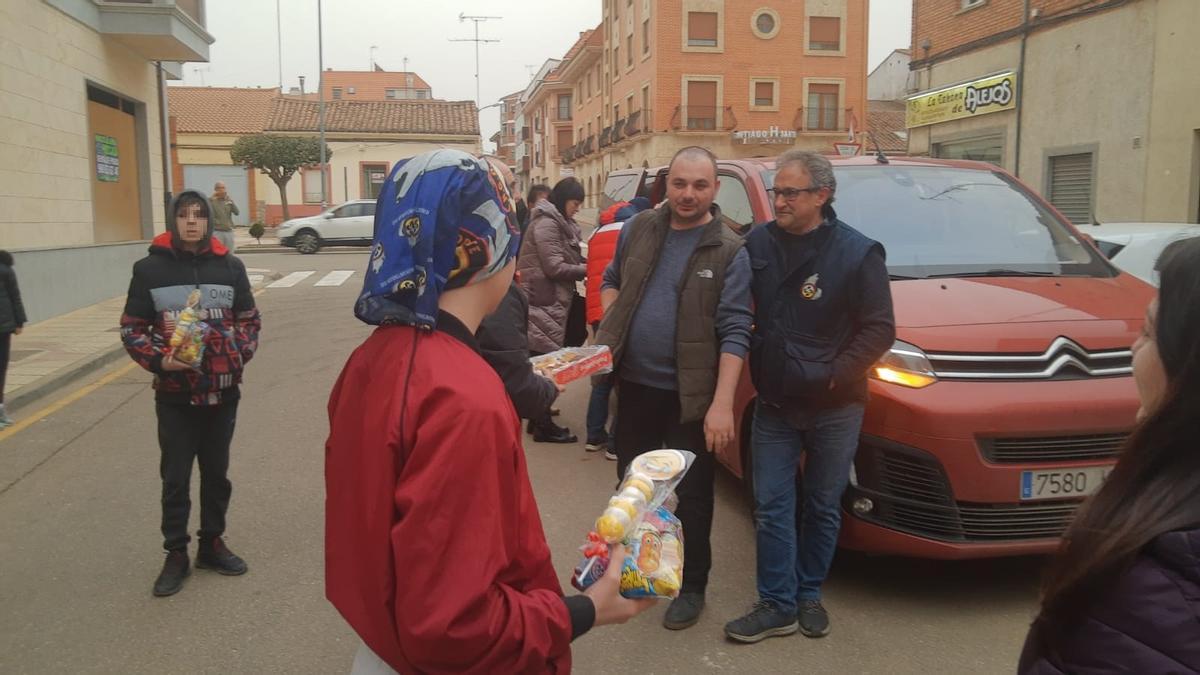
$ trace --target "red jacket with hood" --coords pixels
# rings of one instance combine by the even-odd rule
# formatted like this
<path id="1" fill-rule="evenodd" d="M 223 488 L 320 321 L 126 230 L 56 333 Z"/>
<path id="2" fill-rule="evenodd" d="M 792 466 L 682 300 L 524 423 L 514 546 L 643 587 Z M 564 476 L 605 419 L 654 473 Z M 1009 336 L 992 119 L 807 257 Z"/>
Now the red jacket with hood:
<path id="1" fill-rule="evenodd" d="M 181 248 L 175 222 L 172 217 L 166 231 L 153 239 L 147 256 L 135 263 L 120 327 L 124 347 L 134 361 L 155 375 L 156 401 L 197 405 L 213 405 L 238 397 L 243 368 L 256 352 L 261 321 L 243 263 L 212 237 L 212 224 L 210 219 L 205 242 L 196 253 Z M 199 289 L 206 322 L 212 329 L 205 341 L 205 349 L 200 370 L 163 371 L 162 364 L 177 319 L 193 289 Z M 185 195 L 199 197 L 207 209 L 207 199 L 197 191 L 184 191 L 174 201 L 171 214 Z"/>
<path id="2" fill-rule="evenodd" d="M 527 474 L 519 421 L 498 376 L 480 356 L 474 337 L 462 323 L 443 311 L 433 332 L 407 326 L 381 326 L 349 357 L 329 400 L 330 434 L 326 444 L 326 593 L 331 602 L 375 654 L 400 673 L 569 673 L 570 641 L 591 626 L 591 602 L 580 596 L 563 599 Z"/>

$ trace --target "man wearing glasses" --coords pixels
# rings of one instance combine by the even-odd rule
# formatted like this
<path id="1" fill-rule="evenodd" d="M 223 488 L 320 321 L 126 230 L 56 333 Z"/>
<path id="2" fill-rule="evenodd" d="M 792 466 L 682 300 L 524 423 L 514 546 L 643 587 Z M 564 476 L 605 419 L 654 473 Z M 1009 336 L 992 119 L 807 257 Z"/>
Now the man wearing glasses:
<path id="1" fill-rule="evenodd" d="M 858 442 L 867 396 L 866 372 L 892 345 L 896 334 L 884 248 L 838 219 L 832 207 L 837 183 L 829 160 L 817 154 L 795 150 L 780 156 L 772 190 L 776 220 L 751 232 L 745 241 L 753 270 L 752 292 L 755 303 L 755 321 L 750 359 L 752 379 L 758 393 L 752 432 L 752 467 L 756 511 L 758 600 L 748 614 L 725 625 L 728 638 L 750 643 L 799 631 L 809 637 L 822 637 L 830 631 L 829 617 L 821 602 L 821 588 L 831 564 L 840 527 L 840 499 L 847 483 Z M 796 479 L 801 453 L 806 453 L 800 496 Z M 797 499 L 802 499 L 800 522 L 796 523 Z"/>

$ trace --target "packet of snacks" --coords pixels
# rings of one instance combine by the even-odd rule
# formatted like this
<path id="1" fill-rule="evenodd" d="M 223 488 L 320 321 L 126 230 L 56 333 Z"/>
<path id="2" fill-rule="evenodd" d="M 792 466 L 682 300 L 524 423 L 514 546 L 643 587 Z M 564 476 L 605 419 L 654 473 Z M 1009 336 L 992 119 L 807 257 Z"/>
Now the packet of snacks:
<path id="1" fill-rule="evenodd" d="M 611 372 L 613 363 L 611 352 L 606 345 L 581 347 L 569 347 L 531 358 L 530 362 L 535 372 L 556 382 L 561 385 L 592 375 Z"/>
<path id="2" fill-rule="evenodd" d="M 683 570 L 683 533 L 681 524 L 671 511 L 673 491 L 695 459 L 695 454 L 685 450 L 666 449 L 648 452 L 635 458 L 629 467 L 616 495 L 612 497 L 581 549 L 584 559 L 577 567 L 572 577 L 573 586 L 585 590 L 602 577 L 610 563 L 609 555 L 613 544 L 625 543 L 627 557 L 622 561 L 621 594 L 628 598 L 662 597 L 675 598 L 679 593 Z"/>
<path id="3" fill-rule="evenodd" d="M 205 339 L 212 329 L 203 319 L 204 312 L 200 307 L 201 291 L 196 289 L 189 294 L 186 305 L 176 320 L 174 330 L 169 340 L 168 354 L 176 361 L 195 369 L 200 369 L 205 348 Z"/>

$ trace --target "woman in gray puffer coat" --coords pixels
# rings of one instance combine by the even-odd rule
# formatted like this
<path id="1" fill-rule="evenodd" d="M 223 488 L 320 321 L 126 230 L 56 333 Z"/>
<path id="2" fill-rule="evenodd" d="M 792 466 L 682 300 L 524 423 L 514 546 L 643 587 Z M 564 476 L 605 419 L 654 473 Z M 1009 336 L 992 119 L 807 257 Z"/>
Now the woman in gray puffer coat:
<path id="1" fill-rule="evenodd" d="M 521 246 L 517 266 L 518 282 L 528 297 L 530 305 L 528 331 L 529 349 L 532 354 L 542 354 L 562 348 L 564 344 L 567 320 L 575 293 L 576 283 L 586 277 L 586 263 L 582 253 L 580 228 L 574 219 L 585 197 L 583 186 L 574 178 L 565 178 L 557 183 L 548 198 L 531 207 L 531 219 Z"/>

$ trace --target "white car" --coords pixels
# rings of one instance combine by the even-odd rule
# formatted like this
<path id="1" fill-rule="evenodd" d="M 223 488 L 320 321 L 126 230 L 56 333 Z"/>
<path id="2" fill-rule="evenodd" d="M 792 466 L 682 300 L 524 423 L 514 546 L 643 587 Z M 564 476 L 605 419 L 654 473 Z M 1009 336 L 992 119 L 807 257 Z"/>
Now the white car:
<path id="1" fill-rule="evenodd" d="M 370 246 L 373 239 L 373 224 L 376 204 L 375 200 L 352 200 L 314 216 L 291 219 L 280 225 L 278 232 L 280 246 L 295 247 L 301 254 L 315 254 L 322 246 Z"/>
<path id="2" fill-rule="evenodd" d="M 1200 225 L 1176 223 L 1103 223 L 1080 226 L 1080 231 L 1092 237 L 1103 254 L 1116 266 L 1154 286 L 1158 285 L 1157 273 L 1154 268 L 1157 259 L 1166 246 L 1176 240 L 1200 236 Z"/>

